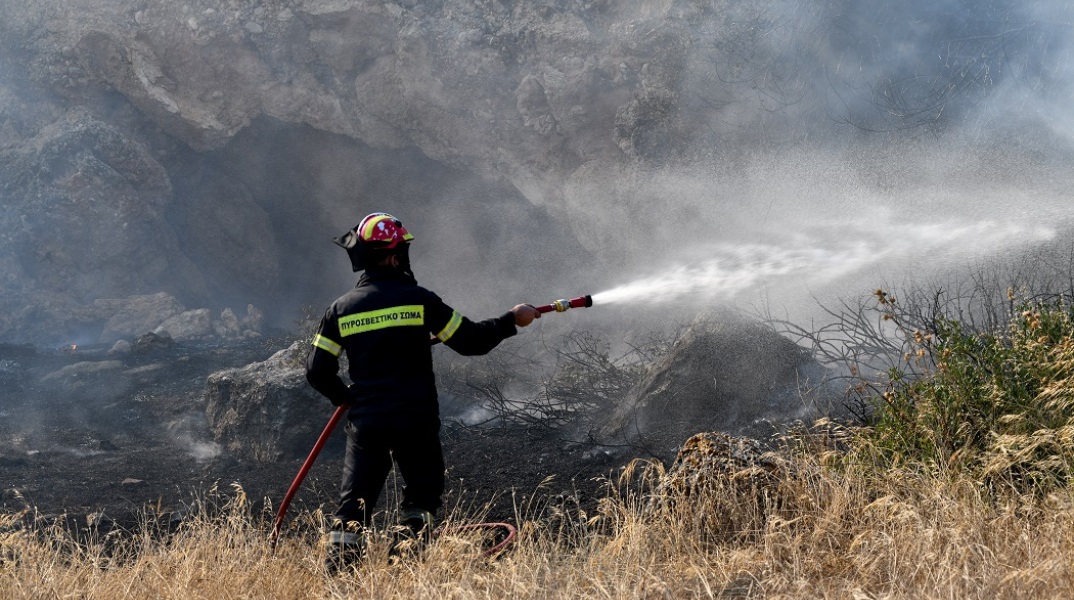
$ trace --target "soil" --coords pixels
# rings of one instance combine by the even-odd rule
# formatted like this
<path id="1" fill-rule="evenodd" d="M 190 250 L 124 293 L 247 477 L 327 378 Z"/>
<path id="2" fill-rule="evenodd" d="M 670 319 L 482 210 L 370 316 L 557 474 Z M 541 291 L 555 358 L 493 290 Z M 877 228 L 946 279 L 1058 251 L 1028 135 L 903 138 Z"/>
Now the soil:
<path id="1" fill-rule="evenodd" d="M 38 348 L 0 344 L 0 511 L 11 514 L 27 509 L 40 519 L 62 519 L 77 525 L 135 527 L 147 517 L 177 521 L 214 488 L 234 495 L 233 483 L 242 487 L 258 514 L 272 515 L 304 461 L 297 459 L 268 464 L 241 461 L 227 455 L 212 438 L 204 419 L 205 379 L 214 371 L 264 360 L 292 340 L 261 339 L 229 344 L 144 342 L 123 355 L 111 355 L 105 347 Z M 569 441 L 565 432 L 548 429 L 465 427 L 446 421 L 442 437 L 448 471 L 444 510 L 466 518 L 516 522 L 520 517 L 533 516 L 553 504 L 591 509 L 605 488 L 605 482 L 632 456 Z M 288 514 L 320 508 L 332 513 L 337 497 L 342 458 L 341 427 L 314 466 Z M 399 482 L 393 474 L 378 508 L 392 508 Z M 333 408 L 326 401 L 324 413 L 308 417 L 327 422 Z"/>

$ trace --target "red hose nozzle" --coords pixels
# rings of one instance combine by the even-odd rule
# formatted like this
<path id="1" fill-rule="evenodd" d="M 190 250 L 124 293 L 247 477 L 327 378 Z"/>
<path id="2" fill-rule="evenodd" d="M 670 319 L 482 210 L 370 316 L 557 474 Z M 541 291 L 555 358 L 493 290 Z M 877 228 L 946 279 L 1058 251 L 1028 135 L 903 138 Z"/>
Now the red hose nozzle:
<path id="1" fill-rule="evenodd" d="M 545 313 L 554 311 L 559 312 L 563 312 L 571 308 L 591 307 L 593 304 L 592 295 L 586 295 L 571 299 L 565 299 L 557 300 L 549 304 L 534 306 L 538 312 Z"/>

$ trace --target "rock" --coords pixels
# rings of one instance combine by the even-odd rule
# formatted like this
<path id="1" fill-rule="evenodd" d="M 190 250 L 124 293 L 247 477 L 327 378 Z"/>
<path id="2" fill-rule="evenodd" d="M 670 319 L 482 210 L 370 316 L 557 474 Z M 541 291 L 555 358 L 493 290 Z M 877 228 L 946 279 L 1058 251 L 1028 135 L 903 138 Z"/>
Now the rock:
<path id="1" fill-rule="evenodd" d="M 132 349 L 132 345 L 129 341 L 125 340 L 119 340 L 108 350 L 108 355 L 121 355 L 125 354 L 130 353 Z"/>
<path id="2" fill-rule="evenodd" d="M 178 253 L 178 240 L 164 213 L 173 198 L 169 175 L 150 150 L 110 124 L 104 123 L 80 107 L 40 130 L 35 137 L 6 152 L 0 152 L 0 180 L 5 182 L 3 189 L 4 209 L 0 211 L 0 227 L 7 236 L 0 253 L 17 257 L 16 268 L 38 288 L 64 290 L 66 296 L 84 304 L 106 292 L 164 289 L 176 280 L 176 271 L 169 271 L 170 258 Z"/>
<path id="3" fill-rule="evenodd" d="M 264 322 L 264 315 L 262 311 L 258 309 L 252 304 L 248 304 L 245 317 L 242 320 L 241 325 L 246 332 L 260 333 L 262 330 Z"/>
<path id="4" fill-rule="evenodd" d="M 122 339 L 130 339 L 154 329 L 164 320 L 185 310 L 181 303 L 171 294 L 160 292 L 154 294 L 99 298 L 86 302 L 78 302 L 74 296 L 62 291 L 37 289 L 29 293 L 20 295 L 13 302 L 24 305 L 19 309 L 0 317 L 0 336 L 7 335 L 16 340 L 25 339 L 41 345 L 60 344 L 110 344 Z M 5 327 L 4 316 L 12 317 L 12 323 Z M 5 295 L 0 290 L 0 299 Z"/>
<path id="5" fill-rule="evenodd" d="M 85 361 L 66 366 L 56 371 L 50 373 L 41 378 L 44 381 L 89 375 L 108 371 L 121 369 L 123 365 L 122 361 L 111 360 L 109 361 Z"/>
<path id="6" fill-rule="evenodd" d="M 163 335 L 151 332 L 143 335 L 134 340 L 131 346 L 131 352 L 139 354 L 146 354 L 161 351 L 165 351 L 174 347 L 175 342 L 165 331 Z"/>
<path id="7" fill-rule="evenodd" d="M 333 408 L 330 403 L 311 388 L 305 378 L 304 362 L 309 341 L 301 340 L 275 354 L 265 361 L 239 368 L 220 371 L 209 376 L 206 385 L 206 419 L 216 441 L 232 456 L 257 462 L 271 462 L 305 457 L 319 436 Z M 338 429 L 334 445 L 338 448 L 342 428 Z"/>
<path id="8" fill-rule="evenodd" d="M 55 0 L 0 7 L 0 37 L 23 50 L 0 75 L 0 227 L 7 239 L 0 246 L 0 303 L 23 310 L 0 310 L 0 339 L 92 343 L 80 336 L 100 325 L 72 320 L 72 310 L 95 300 L 166 290 L 187 306 L 210 306 L 237 301 L 289 307 L 336 293 L 342 256 L 327 241 L 346 211 L 355 192 L 398 207 L 420 226 L 426 249 L 457 238 L 455 227 L 440 227 L 444 215 L 455 215 L 469 227 L 476 219 L 446 202 L 496 204 L 478 213 L 496 216 L 476 225 L 483 247 L 454 261 L 473 261 L 475 271 L 502 285 L 502 266 L 534 253 L 534 245 L 580 258 L 542 208 L 521 219 L 507 212 L 535 208 L 523 192 L 555 200 L 562 173 L 573 171 L 579 151 L 553 134 L 557 123 L 585 132 L 584 153 L 619 152 L 609 141 L 612 122 L 585 99 L 600 67 L 586 57 L 599 41 L 575 9 L 534 34 L 542 53 L 559 45 L 570 50 L 568 73 L 522 58 L 530 9 L 524 6 L 516 17 L 501 7 L 488 16 L 417 2 L 413 11 L 395 4 L 298 1 L 264 7 L 260 18 L 249 7 L 224 10 L 170 5 L 134 8 L 96 1 L 76 9 Z M 106 344 L 154 330 L 160 322 L 130 332 L 122 323 L 98 341 Z M 402 187 L 383 175 L 385 168 L 422 174 Z M 444 16 L 458 12 L 468 35 L 462 41 Z M 240 330 L 262 332 L 261 317 L 252 317 Z M 629 100 L 630 91 L 623 90 L 598 106 Z M 325 240 L 324 247 L 310 248 L 311 239 Z M 545 273 L 531 272 L 533 281 L 546 280 Z"/>
<path id="9" fill-rule="evenodd" d="M 758 440 L 746 437 L 734 436 L 719 432 L 702 432 L 692 436 L 684 442 L 674 461 L 662 479 L 658 488 L 662 493 L 686 497 L 709 493 L 729 482 L 748 480 L 752 484 L 769 483 L 786 469 L 786 462 L 780 455 L 767 451 Z"/>
<path id="10" fill-rule="evenodd" d="M 214 333 L 210 309 L 196 309 L 183 312 L 166 320 L 153 330 L 153 333 L 160 335 L 166 334 L 175 341 L 201 339 Z"/>
<path id="11" fill-rule="evenodd" d="M 799 194 L 821 179 L 841 190 L 876 180 L 882 191 L 901 178 L 919 185 L 953 182 L 952 170 L 935 168 L 930 148 L 917 159 L 928 168 L 907 169 L 888 155 L 903 152 L 894 135 L 872 161 L 862 161 L 847 141 L 873 125 L 875 115 L 829 114 L 832 92 L 882 90 L 910 67 L 925 74 L 909 81 L 904 98 L 933 98 L 954 66 L 913 53 L 949 39 L 972 40 L 963 53 L 1002 34 L 1003 19 L 958 19 L 958 33 L 904 18 L 893 36 L 875 36 L 875 27 L 845 27 L 838 2 L 791 15 L 782 2 L 533 2 L 289 0 L 285 2 L 211 4 L 35 1 L 0 5 L 0 38 L 15 51 L 0 75 L 0 299 L 0 337 L 39 341 L 50 327 L 49 340 L 86 331 L 70 312 L 96 298 L 167 291 L 191 307 L 256 300 L 266 306 L 296 306 L 315 298 L 330 298 L 342 255 L 308 242 L 330 236 L 358 198 L 374 199 L 416 225 L 415 231 L 434 267 L 471 264 L 467 278 L 443 276 L 465 292 L 485 273 L 502 286 L 504 269 L 533 258 L 517 287 L 529 293 L 558 274 L 558 266 L 583 256 L 572 247 L 580 241 L 612 277 L 622 265 L 655 264 L 682 248 L 663 239 L 764 238 L 771 227 L 758 221 L 758 231 L 736 229 L 735 212 L 754 220 L 750 203 Z M 1019 157 L 1015 181 L 1050 181 L 1055 190 L 1068 190 L 1069 158 L 1061 132 L 1045 123 L 1028 126 L 1003 114 L 1011 129 L 994 128 L 1008 154 L 963 161 L 962 181 L 975 181 L 1006 157 Z M 830 61 L 855 49 L 876 42 L 877 58 L 905 49 L 907 62 L 833 69 Z M 838 110 L 908 114 L 857 96 Z M 1020 40 L 1049 40 L 1048 19 L 1027 19 L 1035 32 Z M 960 109 L 980 104 L 949 99 L 942 123 L 957 122 Z M 1049 98 L 1064 98 L 1063 77 L 1041 83 Z M 524 245 L 499 265 L 489 258 L 511 244 Z M 534 215 L 507 216 L 505 209 L 535 208 Z M 780 156 L 785 147 L 806 147 L 802 155 Z M 816 151 L 833 139 L 835 156 Z M 955 139 L 950 149 L 965 152 L 966 140 Z M 534 216 L 559 220 L 536 228 Z M 815 190 L 818 206 L 834 200 Z M 818 73 L 851 78 L 824 82 Z M 1008 144 L 1008 131 L 1028 132 Z M 794 201 L 813 206 L 813 193 Z M 575 266 L 574 282 L 589 277 Z"/>
<path id="12" fill-rule="evenodd" d="M 685 17 L 665 6 L 638 9 L 629 3 L 553 7 L 526 4 L 507 10 L 497 2 L 480 8 L 458 0 L 428 4 L 410 0 L 401 3 L 297 1 L 281 8 L 190 13 L 169 4 L 133 11 L 116 3 L 97 3 L 80 11 L 62 11 L 58 1 L 25 13 L 48 14 L 50 27 L 36 36 L 34 46 L 58 72 L 36 71 L 35 76 L 68 96 L 88 93 L 71 84 L 66 68 L 73 67 L 92 84 L 109 86 L 165 131 L 199 151 L 220 149 L 254 120 L 264 116 L 354 138 L 372 146 L 397 148 L 413 144 L 432 159 L 520 183 L 535 179 L 526 189 L 534 204 L 562 203 L 561 182 L 588 157 L 624 158 L 616 143 L 616 114 L 623 105 L 630 114 L 620 133 L 634 156 L 644 156 L 652 140 L 664 140 L 659 128 L 670 127 L 679 102 L 673 91 L 681 88 L 690 62 L 684 54 L 691 41 Z M 571 139 L 566 145 L 557 132 L 568 132 Z M 756 61 L 770 59 L 761 47 Z"/>
<path id="13" fill-rule="evenodd" d="M 684 517 L 694 520 L 702 537 L 712 540 L 763 529 L 771 509 L 778 508 L 783 499 L 780 485 L 790 472 L 790 463 L 779 453 L 766 451 L 756 439 L 733 436 L 718 432 L 704 432 L 692 436 L 683 444 L 672 465 L 658 481 L 648 509 L 659 511 L 682 511 Z"/>
<path id="14" fill-rule="evenodd" d="M 523 120 L 523 125 L 533 129 L 539 134 L 546 137 L 555 131 L 557 123 L 548 103 L 544 88 L 540 81 L 531 75 L 527 75 L 521 82 L 516 90 L 516 107 Z"/>
<path id="15" fill-rule="evenodd" d="M 265 207 L 254 196 L 249 186 L 233 174 L 221 169 L 212 161 L 200 161 L 178 172 L 174 186 L 176 195 L 183 199 L 172 213 L 174 226 L 182 235 L 183 253 L 198 266 L 199 271 L 207 281 L 209 294 L 231 297 L 238 292 L 244 294 L 241 298 L 263 297 L 273 292 L 279 282 L 280 261 L 277 236 Z"/>
<path id="16" fill-rule="evenodd" d="M 164 322 L 185 310 L 181 303 L 170 294 L 161 292 L 151 295 L 139 295 L 126 298 L 96 300 L 82 313 L 92 319 L 106 318 L 102 331 L 98 338 L 99 343 L 111 343 L 125 338 L 129 339 L 156 329 Z"/>
<path id="17" fill-rule="evenodd" d="M 222 338 L 237 338 L 243 336 L 243 331 L 239 320 L 231 308 L 225 308 L 222 312 L 218 321 L 213 324 L 216 335 Z"/>
<path id="18" fill-rule="evenodd" d="M 784 423 L 817 416 L 813 395 L 823 386 L 827 373 L 806 351 L 761 323 L 728 314 L 696 321 L 663 357 L 650 367 L 647 373 L 630 391 L 602 429 L 602 433 L 620 442 L 640 443 L 655 450 L 658 455 L 668 457 L 679 441 L 699 431 L 750 432 L 759 425 L 770 428 L 765 421 Z"/>
<path id="19" fill-rule="evenodd" d="M 15 360 L 11 360 L 4 357 L 9 355 L 4 347 L 0 345 L 0 388 L 6 392 L 15 395 L 22 393 L 24 384 L 28 377 L 28 373 L 21 363 Z M 12 354 L 17 357 L 19 354 Z"/>

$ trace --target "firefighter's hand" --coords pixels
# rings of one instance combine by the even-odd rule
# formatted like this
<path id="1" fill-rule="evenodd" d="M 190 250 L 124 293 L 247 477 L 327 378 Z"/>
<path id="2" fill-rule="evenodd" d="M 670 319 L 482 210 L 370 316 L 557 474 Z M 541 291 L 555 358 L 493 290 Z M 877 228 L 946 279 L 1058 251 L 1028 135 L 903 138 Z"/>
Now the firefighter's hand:
<path id="1" fill-rule="evenodd" d="M 510 312 L 514 314 L 516 326 L 525 327 L 529 325 L 533 320 L 541 317 L 541 313 L 536 310 L 532 305 L 526 304 L 519 304 L 512 308 Z"/>

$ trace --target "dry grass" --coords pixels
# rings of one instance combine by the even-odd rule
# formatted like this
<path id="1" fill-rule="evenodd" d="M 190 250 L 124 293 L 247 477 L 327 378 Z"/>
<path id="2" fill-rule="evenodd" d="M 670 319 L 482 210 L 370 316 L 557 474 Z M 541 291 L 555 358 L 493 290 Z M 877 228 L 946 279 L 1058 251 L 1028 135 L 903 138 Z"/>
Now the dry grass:
<path id="1" fill-rule="evenodd" d="M 359 569 L 328 577 L 321 569 L 317 515 L 300 515 L 274 557 L 267 548 L 265 519 L 251 516 L 241 492 L 218 511 L 205 508 L 170 535 L 151 533 L 77 543 L 63 528 L 17 525 L 26 515 L 8 515 L 0 525 L 0 589 L 4 598 L 659 598 L 779 597 L 862 598 L 1023 598 L 1068 597 L 1074 587 L 1074 497 L 1068 489 L 1045 497 L 1012 497 L 1000 502 L 983 494 L 977 484 L 900 471 L 886 473 L 824 466 L 833 456 L 812 454 L 791 458 L 782 477 L 759 487 L 716 481 L 702 492 L 658 502 L 651 494 L 659 467 L 605 500 L 597 514 L 542 514 L 521 518 L 519 541 L 496 561 L 482 558 L 477 538 L 470 536 L 443 536 L 418 560 L 388 566 L 384 541 L 374 544 L 369 561 Z"/>

